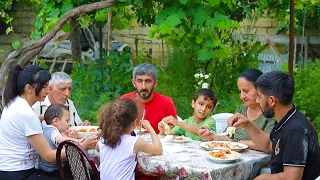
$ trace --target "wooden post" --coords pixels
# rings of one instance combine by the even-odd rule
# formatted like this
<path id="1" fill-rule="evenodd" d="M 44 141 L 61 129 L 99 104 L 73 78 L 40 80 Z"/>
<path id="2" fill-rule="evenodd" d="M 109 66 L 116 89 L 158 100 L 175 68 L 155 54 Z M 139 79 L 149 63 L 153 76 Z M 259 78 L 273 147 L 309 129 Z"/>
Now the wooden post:
<path id="1" fill-rule="evenodd" d="M 164 67 L 164 57 L 165 59 L 164 55 L 165 57 L 164 52 L 164 44 L 163 39 L 161 39 L 162 51 L 162 67 Z"/>
<path id="2" fill-rule="evenodd" d="M 304 66 L 308 65 L 307 64 L 308 58 L 308 52 L 309 38 L 307 37 L 305 37 L 304 43 L 305 41 L 304 48 Z"/>
<path id="3" fill-rule="evenodd" d="M 109 25 L 107 25 L 108 31 L 108 37 L 107 52 L 108 57 L 110 54 L 111 49 L 112 45 L 112 41 L 111 43 L 112 37 L 112 13 L 111 9 L 108 13 L 108 20 L 107 24 Z"/>
<path id="4" fill-rule="evenodd" d="M 64 72 L 68 59 L 65 59 L 64 63 L 62 67 L 61 71 Z"/>
<path id="5" fill-rule="evenodd" d="M 290 69 L 288 69 L 290 74 L 293 75 L 293 68 L 294 52 L 295 54 L 294 47 L 294 1 L 296 0 L 290 0 L 290 31 L 289 48 L 289 61 L 288 66 L 289 64 L 288 68 Z"/>
<path id="6" fill-rule="evenodd" d="M 139 39 L 137 38 L 135 38 L 135 42 L 136 56 L 136 60 L 138 57 L 138 43 Z"/>
<path id="7" fill-rule="evenodd" d="M 71 31 L 70 38 L 71 43 L 72 57 L 73 61 L 80 62 L 81 60 L 81 53 L 80 36 L 80 28 L 79 24 L 76 20 L 76 18 L 71 18 L 70 23 L 71 27 Z"/>
<path id="8" fill-rule="evenodd" d="M 99 31 L 99 58 L 101 59 L 102 58 L 102 54 L 103 42 L 103 37 L 102 28 L 102 24 L 103 23 L 99 22 L 98 23 L 99 29 L 98 27 Z"/>
<path id="9" fill-rule="evenodd" d="M 49 73 L 52 73 L 53 70 L 56 62 L 57 58 L 54 58 L 49 70 Z"/>

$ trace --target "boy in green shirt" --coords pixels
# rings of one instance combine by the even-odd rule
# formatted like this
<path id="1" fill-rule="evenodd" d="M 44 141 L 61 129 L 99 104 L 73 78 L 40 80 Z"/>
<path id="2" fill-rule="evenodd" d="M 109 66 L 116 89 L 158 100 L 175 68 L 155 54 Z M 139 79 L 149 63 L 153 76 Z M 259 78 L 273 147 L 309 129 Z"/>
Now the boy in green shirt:
<path id="1" fill-rule="evenodd" d="M 158 123 L 158 128 L 160 132 L 159 134 L 185 135 L 183 136 L 188 137 L 189 137 L 194 140 L 201 140 L 199 136 L 198 135 L 198 129 L 203 126 L 207 126 L 211 131 L 215 132 L 216 128 L 216 124 L 214 119 L 210 116 L 213 111 L 215 106 L 217 102 L 217 98 L 215 94 L 212 90 L 208 89 L 200 89 L 196 94 L 193 100 L 192 101 L 191 105 L 194 110 L 194 112 L 193 116 L 189 117 L 189 118 L 182 121 L 179 121 L 172 116 L 165 117 L 162 121 Z M 168 122 L 172 123 L 175 127 L 169 132 L 168 133 L 164 133 L 164 123 L 168 123 Z"/>

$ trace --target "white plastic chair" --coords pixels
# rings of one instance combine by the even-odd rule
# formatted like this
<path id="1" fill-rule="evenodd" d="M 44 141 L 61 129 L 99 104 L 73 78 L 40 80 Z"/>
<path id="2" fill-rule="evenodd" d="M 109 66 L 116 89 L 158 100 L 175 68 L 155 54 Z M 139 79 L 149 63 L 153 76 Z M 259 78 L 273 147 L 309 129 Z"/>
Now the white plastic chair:
<path id="1" fill-rule="evenodd" d="M 216 133 L 219 134 L 224 132 L 228 125 L 227 123 L 229 118 L 234 115 L 231 113 L 218 113 L 220 114 L 216 114 L 212 115 L 212 119 L 213 117 L 216 121 Z"/>
<path id="2" fill-rule="evenodd" d="M 177 120 L 179 121 L 183 121 L 182 118 L 177 115 Z"/>

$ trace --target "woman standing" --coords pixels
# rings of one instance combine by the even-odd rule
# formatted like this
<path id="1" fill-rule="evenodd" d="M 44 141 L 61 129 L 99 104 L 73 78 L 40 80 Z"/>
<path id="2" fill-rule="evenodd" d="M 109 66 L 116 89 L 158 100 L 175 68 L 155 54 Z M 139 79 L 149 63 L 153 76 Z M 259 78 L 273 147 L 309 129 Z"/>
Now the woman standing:
<path id="1" fill-rule="evenodd" d="M 259 69 L 250 69 L 240 74 L 237 83 L 238 89 L 240 93 L 240 98 L 243 103 L 236 112 L 242 114 L 252 121 L 260 128 L 264 131 L 270 133 L 276 121 L 272 118 L 267 118 L 263 116 L 259 103 L 256 102 L 257 92 L 254 86 L 255 82 L 262 73 Z M 215 135 L 206 130 L 206 128 L 202 128 L 204 129 L 199 130 L 199 135 L 202 140 L 212 140 L 235 141 L 239 141 L 244 144 L 248 145 L 250 149 L 254 149 L 258 150 L 245 130 L 241 128 L 237 128 L 233 137 Z"/>
<path id="2" fill-rule="evenodd" d="M 4 92 L 4 107 L 1 118 L 0 123 L 0 176 L 2 180 L 17 180 L 26 179 L 31 180 L 40 178 L 36 174 L 34 169 L 35 165 L 34 160 L 36 150 L 40 156 L 50 163 L 56 161 L 56 151 L 51 149 L 43 133 L 41 124 L 39 119 L 31 107 L 36 101 L 43 101 L 49 92 L 48 83 L 51 77 L 48 71 L 44 70 L 37 66 L 31 65 L 24 68 L 18 64 L 10 70 Z"/>

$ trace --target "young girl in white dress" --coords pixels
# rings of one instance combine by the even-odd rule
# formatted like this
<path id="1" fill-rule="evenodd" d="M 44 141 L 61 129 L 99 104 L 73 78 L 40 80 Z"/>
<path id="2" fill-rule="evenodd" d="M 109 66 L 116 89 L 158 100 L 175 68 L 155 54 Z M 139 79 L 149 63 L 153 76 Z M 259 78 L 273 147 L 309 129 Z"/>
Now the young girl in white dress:
<path id="1" fill-rule="evenodd" d="M 134 130 L 138 116 L 138 108 L 135 102 L 129 99 L 116 100 L 114 103 L 104 106 L 99 116 L 100 120 L 100 128 L 102 129 L 98 143 L 98 147 L 100 152 L 100 179 L 117 180 L 123 180 L 121 179 L 131 180 L 135 180 L 135 173 L 134 171 L 137 163 L 136 158 L 137 153 L 143 152 L 155 155 L 161 155 L 163 151 L 161 143 L 155 131 L 147 120 L 142 120 L 142 126 L 150 132 L 152 140 L 152 144 L 148 143 L 142 138 L 131 136 L 131 132 Z"/>

